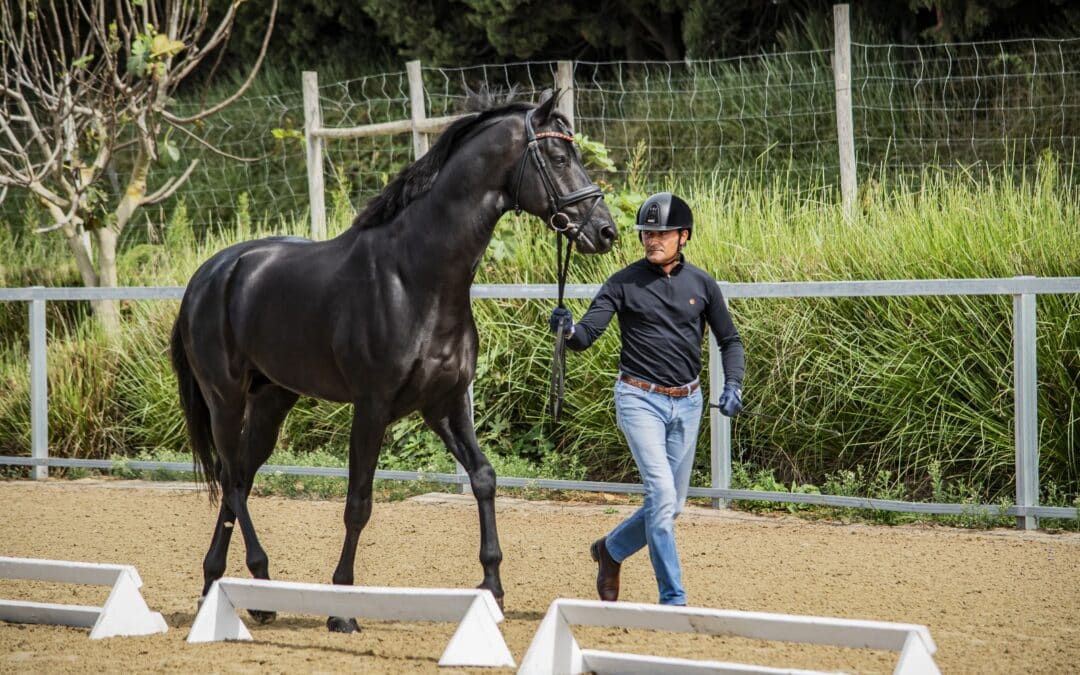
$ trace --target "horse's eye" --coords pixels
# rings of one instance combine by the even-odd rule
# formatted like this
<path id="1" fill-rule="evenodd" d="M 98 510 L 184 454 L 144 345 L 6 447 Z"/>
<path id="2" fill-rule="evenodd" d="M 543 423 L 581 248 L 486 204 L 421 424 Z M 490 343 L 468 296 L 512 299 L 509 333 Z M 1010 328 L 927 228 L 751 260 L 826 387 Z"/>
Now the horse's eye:
<path id="1" fill-rule="evenodd" d="M 552 157 L 552 162 L 556 167 L 561 168 L 566 168 L 569 164 L 569 158 L 564 154 L 559 154 Z"/>

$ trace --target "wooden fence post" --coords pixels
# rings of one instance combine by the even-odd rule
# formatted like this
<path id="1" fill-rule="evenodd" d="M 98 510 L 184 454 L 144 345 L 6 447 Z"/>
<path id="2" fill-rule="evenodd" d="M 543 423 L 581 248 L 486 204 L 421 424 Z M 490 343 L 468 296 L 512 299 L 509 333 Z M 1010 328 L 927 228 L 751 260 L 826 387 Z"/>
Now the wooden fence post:
<path id="1" fill-rule="evenodd" d="M 857 196 L 857 183 L 855 150 L 853 135 L 853 119 L 851 93 L 851 62 L 849 5 L 845 4 L 834 5 L 834 56 L 833 61 L 841 186 L 842 205 L 845 219 L 850 219 L 854 215 Z"/>
<path id="2" fill-rule="evenodd" d="M 326 235 L 326 216 L 324 192 L 323 153 L 323 138 L 317 133 L 321 131 L 322 124 L 317 72 L 304 71 L 302 77 L 303 103 L 304 107 L 306 156 L 311 220 L 311 237 L 316 240 L 323 240 Z"/>
<path id="3" fill-rule="evenodd" d="M 418 59 L 407 63 L 407 68 L 410 96 L 412 131 L 414 150 L 414 161 L 425 155 L 429 148 L 428 137 L 421 129 L 421 124 L 426 118 L 425 95 L 421 69 L 421 63 Z"/>
<path id="4" fill-rule="evenodd" d="M 572 61 L 559 61 L 557 65 L 555 88 L 564 91 L 558 102 L 558 110 L 568 119 L 571 129 L 575 128 L 574 91 L 574 65 Z"/>

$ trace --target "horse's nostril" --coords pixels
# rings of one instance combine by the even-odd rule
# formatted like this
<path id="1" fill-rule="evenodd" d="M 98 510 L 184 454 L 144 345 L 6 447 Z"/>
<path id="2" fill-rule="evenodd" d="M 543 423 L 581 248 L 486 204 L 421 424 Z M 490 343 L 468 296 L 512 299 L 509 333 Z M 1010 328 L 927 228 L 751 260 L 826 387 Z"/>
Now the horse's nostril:
<path id="1" fill-rule="evenodd" d="M 617 231 L 614 227 L 609 225 L 605 225 L 600 229 L 600 233 L 602 238 L 607 241 L 614 241 L 617 236 Z"/>

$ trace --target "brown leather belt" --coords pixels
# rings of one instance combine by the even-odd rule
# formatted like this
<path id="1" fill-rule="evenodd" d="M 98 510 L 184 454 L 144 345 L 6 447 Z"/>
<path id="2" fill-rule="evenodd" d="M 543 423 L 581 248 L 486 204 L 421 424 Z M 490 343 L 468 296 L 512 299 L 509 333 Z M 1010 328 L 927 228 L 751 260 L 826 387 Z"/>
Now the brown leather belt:
<path id="1" fill-rule="evenodd" d="M 689 384 L 676 387 L 670 387 L 657 385 L 637 379 L 625 374 L 621 374 L 619 380 L 630 385 L 646 391 L 660 393 L 674 397 L 687 397 L 700 387 L 700 381 L 695 381 Z"/>

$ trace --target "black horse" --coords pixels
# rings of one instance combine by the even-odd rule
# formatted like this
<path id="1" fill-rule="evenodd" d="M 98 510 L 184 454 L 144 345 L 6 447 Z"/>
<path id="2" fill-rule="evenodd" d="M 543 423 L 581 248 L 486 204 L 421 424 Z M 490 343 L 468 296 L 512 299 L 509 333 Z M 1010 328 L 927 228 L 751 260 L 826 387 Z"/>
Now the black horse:
<path id="1" fill-rule="evenodd" d="M 556 97 L 545 91 L 539 104 L 509 103 L 466 116 L 449 126 L 427 154 L 401 171 L 340 236 L 322 243 L 292 237 L 274 237 L 231 245 L 203 263 L 188 284 L 172 334 L 171 354 L 197 471 L 215 497 L 219 483 L 223 497 L 212 540 L 204 561 L 203 597 L 224 572 L 233 523 L 238 520 L 246 547 L 246 564 L 255 578 L 268 578 L 268 557 L 259 543 L 246 504 L 255 473 L 272 452 L 283 420 L 300 395 L 354 404 L 350 443 L 344 543 L 332 583 L 352 585 L 357 541 L 371 513 L 373 478 L 386 426 L 416 410 L 468 472 L 480 517 L 482 583 L 501 603 L 503 594 L 499 572 L 501 558 L 494 512 L 495 473 L 476 441 L 467 389 L 474 376 L 479 341 L 470 306 L 470 286 L 498 219 L 513 208 L 542 217 L 584 253 L 609 251 L 618 232 L 599 191 L 587 175 L 565 119 L 554 108 Z M 344 632 L 358 630 L 354 618 L 330 617 L 328 628 Z M 273 621 L 273 612 L 252 612 L 258 621 Z"/>

